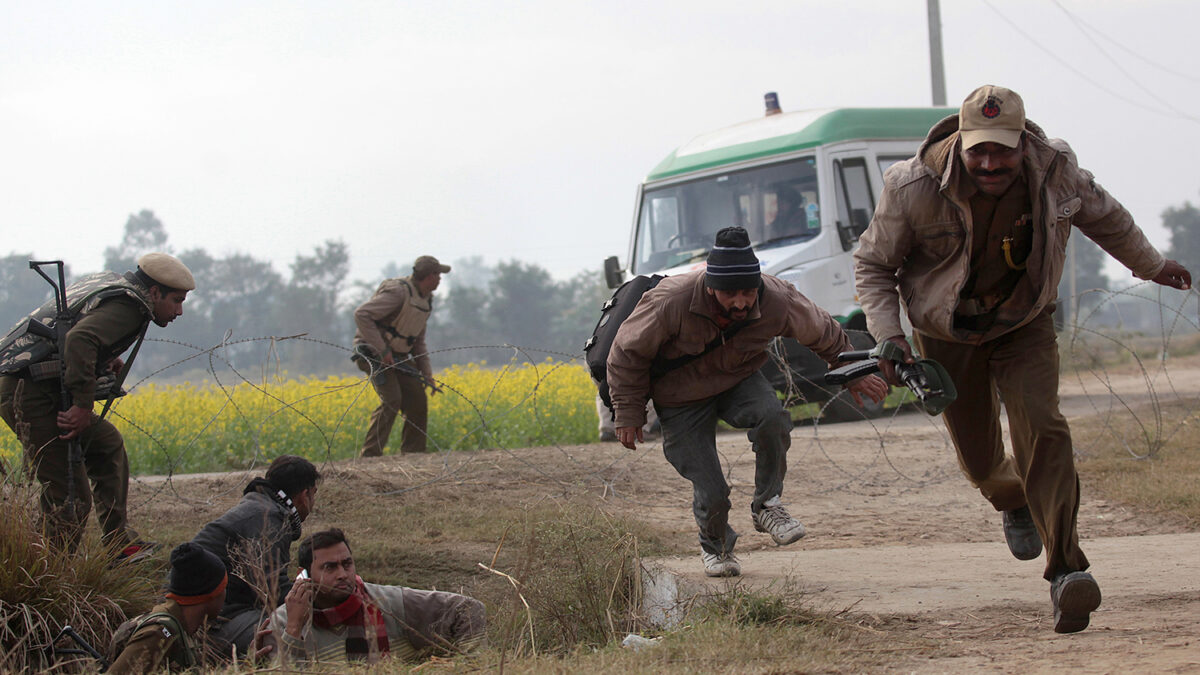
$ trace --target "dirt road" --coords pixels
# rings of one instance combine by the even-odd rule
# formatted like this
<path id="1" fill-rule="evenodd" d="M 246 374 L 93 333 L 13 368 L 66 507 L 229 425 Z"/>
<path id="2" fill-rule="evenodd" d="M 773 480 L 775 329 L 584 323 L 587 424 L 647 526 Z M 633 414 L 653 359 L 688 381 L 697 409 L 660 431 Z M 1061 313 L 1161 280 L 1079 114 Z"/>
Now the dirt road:
<path id="1" fill-rule="evenodd" d="M 941 422 L 913 412 L 888 419 L 795 429 L 784 500 L 810 531 L 806 538 L 787 548 L 775 547 L 766 535 L 755 533 L 748 513 L 754 458 L 741 434 L 723 434 L 720 444 L 729 469 L 744 577 L 734 582 L 705 579 L 697 554 L 656 561 L 679 578 L 683 596 L 732 583 L 800 592 L 816 608 L 842 611 L 866 625 L 912 638 L 917 656 L 895 663 L 894 672 L 1200 672 L 1200 533 L 1186 523 L 1144 515 L 1098 498 L 1084 483 L 1079 520 L 1081 540 L 1105 600 L 1086 632 L 1068 636 L 1054 635 L 1048 585 L 1042 578 L 1044 556 L 1025 563 L 1012 558 L 1003 542 L 1000 517 L 960 476 Z M 1097 379 L 1064 382 L 1062 407 L 1080 436 L 1112 415 L 1149 414 L 1142 406 L 1152 398 L 1171 399 L 1200 390 L 1200 370 L 1175 369 L 1170 381 L 1135 374 L 1106 378 L 1116 395 Z M 694 537 L 686 487 L 681 481 L 663 487 L 662 499 L 674 502 L 647 508 L 647 516 L 678 524 L 681 533 Z"/>

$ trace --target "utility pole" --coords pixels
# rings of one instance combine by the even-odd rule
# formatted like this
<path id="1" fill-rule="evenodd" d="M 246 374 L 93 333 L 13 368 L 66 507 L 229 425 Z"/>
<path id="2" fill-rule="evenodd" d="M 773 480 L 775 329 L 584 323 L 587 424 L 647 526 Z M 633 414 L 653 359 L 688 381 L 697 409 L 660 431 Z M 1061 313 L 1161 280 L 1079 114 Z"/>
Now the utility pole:
<path id="1" fill-rule="evenodd" d="M 928 27 L 932 94 L 932 106 L 946 106 L 946 92 L 941 29 L 939 0 L 927 0 Z"/>

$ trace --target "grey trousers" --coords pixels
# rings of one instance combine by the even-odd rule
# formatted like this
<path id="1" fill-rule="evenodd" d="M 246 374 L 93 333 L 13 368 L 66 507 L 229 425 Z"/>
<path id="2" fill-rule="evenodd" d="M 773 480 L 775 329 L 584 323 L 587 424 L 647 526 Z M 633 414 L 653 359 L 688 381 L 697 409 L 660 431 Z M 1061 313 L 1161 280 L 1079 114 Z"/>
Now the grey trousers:
<path id="1" fill-rule="evenodd" d="M 224 663 L 232 662 L 231 653 L 236 647 L 237 658 L 245 658 L 249 653 L 258 626 L 269 613 L 259 608 L 249 607 L 232 616 L 219 618 L 214 622 L 210 622 L 208 634 L 208 650 Z"/>
<path id="2" fill-rule="evenodd" d="M 747 435 L 756 457 L 755 489 L 750 511 L 756 514 L 767 500 L 781 495 L 786 469 L 786 455 L 790 445 L 791 419 L 764 376 L 757 372 L 726 391 L 705 401 L 681 407 L 657 406 L 663 434 L 663 447 L 666 458 L 679 473 L 693 484 L 693 509 L 702 548 L 709 553 L 732 552 L 738 535 L 728 523 L 730 488 L 725 479 L 716 448 L 715 434 L 718 418 L 735 428 L 749 430 Z"/>

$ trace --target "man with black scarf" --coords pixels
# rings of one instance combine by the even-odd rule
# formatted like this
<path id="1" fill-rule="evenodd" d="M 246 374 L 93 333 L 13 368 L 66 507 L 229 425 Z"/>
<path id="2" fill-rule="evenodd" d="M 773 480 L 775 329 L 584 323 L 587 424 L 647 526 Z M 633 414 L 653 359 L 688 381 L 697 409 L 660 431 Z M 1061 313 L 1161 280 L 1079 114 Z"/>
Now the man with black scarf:
<path id="1" fill-rule="evenodd" d="M 281 455 L 274 460 L 262 478 L 256 478 L 247 485 L 238 504 L 202 528 L 193 541 L 221 558 L 230 572 L 228 591 L 220 615 L 209 636 L 215 649 L 222 656 L 230 654 L 231 646 L 236 647 L 238 658 L 246 655 L 253 640 L 256 627 L 290 590 L 292 583 L 288 570 L 291 544 L 301 537 L 301 523 L 311 514 L 320 477 L 315 466 L 304 458 L 292 455 Z"/>

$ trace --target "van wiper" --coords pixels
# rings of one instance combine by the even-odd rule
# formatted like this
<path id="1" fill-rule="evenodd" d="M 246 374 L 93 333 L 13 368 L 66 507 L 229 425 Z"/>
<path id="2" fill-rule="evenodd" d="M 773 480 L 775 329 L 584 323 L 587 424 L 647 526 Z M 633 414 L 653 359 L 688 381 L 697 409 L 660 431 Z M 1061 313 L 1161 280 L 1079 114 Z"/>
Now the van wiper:
<path id="1" fill-rule="evenodd" d="M 707 257 L 709 253 L 709 249 L 702 249 L 693 252 L 685 257 L 676 258 L 672 257 L 667 267 L 673 267 L 690 263 Z"/>
<path id="2" fill-rule="evenodd" d="M 819 233 L 819 229 L 814 231 L 780 236 L 771 238 L 759 243 L 754 244 L 754 248 L 765 248 L 808 240 L 813 238 Z"/>

